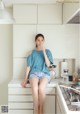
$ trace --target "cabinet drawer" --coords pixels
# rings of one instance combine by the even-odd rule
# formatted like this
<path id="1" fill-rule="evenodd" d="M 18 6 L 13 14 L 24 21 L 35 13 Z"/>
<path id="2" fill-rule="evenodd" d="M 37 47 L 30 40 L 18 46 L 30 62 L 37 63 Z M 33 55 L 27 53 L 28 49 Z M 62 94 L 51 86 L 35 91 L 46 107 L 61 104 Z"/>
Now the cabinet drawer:
<path id="1" fill-rule="evenodd" d="M 9 110 L 8 114 L 33 114 L 33 110 Z"/>
<path id="2" fill-rule="evenodd" d="M 14 94 L 12 95 L 16 94 L 18 95 L 21 94 L 19 95 L 24 94 L 32 94 L 31 88 L 9 88 L 8 90 L 8 94 Z"/>
<path id="3" fill-rule="evenodd" d="M 50 87 L 52 88 L 47 88 L 45 89 L 45 93 L 50 95 L 51 94 L 55 94 L 55 88 Z"/>
<path id="4" fill-rule="evenodd" d="M 33 109 L 33 103 L 17 103 L 11 102 L 13 103 L 8 103 L 9 109 L 16 109 L 14 110 L 19 109 L 21 110 L 26 109 Z"/>
<path id="5" fill-rule="evenodd" d="M 29 102 L 33 101 L 32 95 L 9 95 L 8 97 L 8 101 L 11 102 Z"/>
<path id="6" fill-rule="evenodd" d="M 13 95 L 26 95 L 31 94 L 32 96 L 32 92 L 31 88 L 9 88 L 8 90 L 8 94 Z M 55 94 L 55 88 L 46 88 L 45 91 L 46 94 Z"/>

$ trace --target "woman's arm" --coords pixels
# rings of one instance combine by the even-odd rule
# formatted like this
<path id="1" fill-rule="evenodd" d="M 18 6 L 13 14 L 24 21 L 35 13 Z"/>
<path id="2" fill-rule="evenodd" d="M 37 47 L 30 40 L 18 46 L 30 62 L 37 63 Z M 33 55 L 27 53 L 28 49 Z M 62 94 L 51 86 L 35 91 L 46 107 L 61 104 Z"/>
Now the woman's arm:
<path id="1" fill-rule="evenodd" d="M 26 71 L 25 79 L 27 79 L 30 71 L 30 66 L 27 66 Z"/>
<path id="2" fill-rule="evenodd" d="M 46 53 L 45 49 L 43 49 L 44 59 L 45 57 L 45 62 L 48 68 L 50 66 L 50 62 Z"/>
<path id="3" fill-rule="evenodd" d="M 28 76 L 30 71 L 30 67 L 29 65 L 26 69 L 26 74 L 24 79 L 21 84 L 23 86 L 21 87 L 26 87 L 27 81 Z"/>

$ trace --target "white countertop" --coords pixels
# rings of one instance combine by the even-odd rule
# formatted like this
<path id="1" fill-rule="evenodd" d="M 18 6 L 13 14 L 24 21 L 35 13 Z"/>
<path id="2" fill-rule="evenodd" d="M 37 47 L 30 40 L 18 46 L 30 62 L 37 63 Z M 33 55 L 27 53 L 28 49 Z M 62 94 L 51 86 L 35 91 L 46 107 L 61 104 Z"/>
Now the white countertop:
<path id="1" fill-rule="evenodd" d="M 51 82 L 46 86 L 49 87 L 56 87 L 57 91 L 57 93 L 60 97 L 60 101 L 61 101 L 64 108 L 63 111 L 64 109 L 65 114 L 71 114 L 69 113 L 74 114 L 80 114 L 80 111 L 71 111 L 69 110 L 65 100 L 63 96 L 58 83 L 60 82 L 64 82 L 63 81 L 60 77 L 60 79 L 55 79 L 51 80 Z M 15 88 L 19 87 L 22 88 L 21 84 L 22 80 L 23 79 L 18 79 L 10 81 L 10 84 L 9 82 L 8 87 L 17 87 Z M 30 86 L 29 82 L 26 86 L 26 87 L 30 87 Z"/>
<path id="2" fill-rule="evenodd" d="M 16 80 L 11 80 L 9 84 L 8 83 L 8 87 L 23 87 L 21 85 L 22 79 L 14 79 Z M 48 83 L 47 87 L 56 87 L 56 86 L 60 81 L 60 79 L 52 79 L 50 83 Z M 28 84 L 27 82 L 26 87 L 31 87 L 29 83 Z"/>

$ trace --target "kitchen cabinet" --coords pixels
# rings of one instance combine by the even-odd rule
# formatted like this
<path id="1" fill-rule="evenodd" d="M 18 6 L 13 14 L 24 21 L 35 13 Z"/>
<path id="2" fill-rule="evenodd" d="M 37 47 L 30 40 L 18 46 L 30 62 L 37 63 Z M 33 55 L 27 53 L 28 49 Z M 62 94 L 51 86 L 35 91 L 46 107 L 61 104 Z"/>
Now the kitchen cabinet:
<path id="1" fill-rule="evenodd" d="M 68 21 L 72 18 L 75 13 L 79 8 L 79 3 L 64 3 L 63 6 L 63 23 L 68 23 Z"/>
<path id="2" fill-rule="evenodd" d="M 37 5 L 28 5 L 22 4 L 24 5 L 16 4 L 14 5 L 13 6 L 13 15 L 15 19 L 17 25 L 18 24 L 37 24 Z"/>
<path id="3" fill-rule="evenodd" d="M 30 83 L 29 85 L 28 83 L 26 88 L 22 88 L 21 85 L 21 80 L 16 80 L 14 81 L 15 80 L 11 81 L 8 85 L 8 102 L 9 110 L 9 114 L 15 114 L 13 113 L 18 114 L 18 113 L 20 114 L 24 114 L 22 113 L 27 114 L 34 114 L 34 108 L 32 96 L 32 92 L 31 90 Z M 46 97 L 44 105 L 44 114 L 55 114 L 55 88 L 53 87 L 47 87 L 45 91 Z"/>
<path id="4" fill-rule="evenodd" d="M 57 100 L 56 105 L 56 114 L 62 114 L 59 103 L 58 98 L 57 98 L 56 102 Z"/>
<path id="5" fill-rule="evenodd" d="M 56 4 L 52 5 L 38 5 L 38 24 L 62 24 L 62 5 L 60 4 Z"/>
<path id="6" fill-rule="evenodd" d="M 17 4 L 13 5 L 13 15 L 15 19 L 17 25 L 18 24 L 62 24 L 62 4 L 60 3 L 56 4 L 45 4 L 41 5 L 43 4 L 39 5 L 40 4 L 36 5 L 30 5 L 28 4 L 29 5 L 22 4 L 24 5 Z"/>

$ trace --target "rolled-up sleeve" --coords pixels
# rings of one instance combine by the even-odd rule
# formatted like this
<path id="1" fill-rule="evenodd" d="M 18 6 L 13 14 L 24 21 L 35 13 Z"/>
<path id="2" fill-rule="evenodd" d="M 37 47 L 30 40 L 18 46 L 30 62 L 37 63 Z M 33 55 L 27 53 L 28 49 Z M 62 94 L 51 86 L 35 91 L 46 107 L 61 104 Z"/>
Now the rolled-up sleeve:
<path id="1" fill-rule="evenodd" d="M 54 63 L 52 54 L 50 50 L 47 50 L 47 55 L 50 62 L 52 65 Z"/>
<path id="2" fill-rule="evenodd" d="M 27 58 L 27 66 L 30 66 L 31 68 L 32 64 L 32 58 L 30 54 Z"/>

